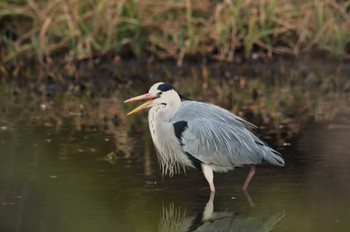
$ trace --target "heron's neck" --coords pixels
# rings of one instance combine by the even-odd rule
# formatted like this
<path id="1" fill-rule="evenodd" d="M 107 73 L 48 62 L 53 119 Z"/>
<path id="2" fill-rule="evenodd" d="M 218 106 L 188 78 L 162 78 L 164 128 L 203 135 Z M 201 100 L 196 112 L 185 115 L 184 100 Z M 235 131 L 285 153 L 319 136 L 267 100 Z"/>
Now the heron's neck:
<path id="1" fill-rule="evenodd" d="M 174 93 L 171 97 L 167 104 L 162 106 L 161 108 L 160 115 L 163 121 L 168 122 L 172 119 L 176 111 L 180 108 L 181 104 L 181 100 L 177 93 Z"/>
<path id="2" fill-rule="evenodd" d="M 181 104 L 181 100 L 178 96 L 177 98 L 175 98 L 170 102 L 168 103 L 164 109 L 164 110 L 163 114 L 164 112 L 165 119 L 170 121 L 174 115 L 176 111 L 180 108 Z"/>

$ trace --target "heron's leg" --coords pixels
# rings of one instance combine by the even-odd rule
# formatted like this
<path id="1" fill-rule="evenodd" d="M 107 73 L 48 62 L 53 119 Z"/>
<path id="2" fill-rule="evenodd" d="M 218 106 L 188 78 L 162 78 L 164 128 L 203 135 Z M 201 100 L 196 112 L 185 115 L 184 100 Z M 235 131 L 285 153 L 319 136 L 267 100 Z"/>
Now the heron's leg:
<path id="1" fill-rule="evenodd" d="M 249 184 L 251 180 L 255 173 L 255 166 L 253 165 L 248 165 L 246 166 L 250 168 L 250 170 L 247 176 L 243 186 L 243 188 L 242 186 L 243 190 L 247 190 Z"/>
<path id="2" fill-rule="evenodd" d="M 214 203 L 215 193 L 213 190 L 210 195 L 209 201 L 207 203 L 205 207 L 203 212 L 202 221 L 206 221 L 210 220 L 213 214 L 214 210 Z"/>
<path id="3" fill-rule="evenodd" d="M 255 205 L 254 201 L 252 199 L 247 190 L 244 190 L 242 191 L 244 195 L 250 206 L 250 207 L 254 207 Z"/>
<path id="4" fill-rule="evenodd" d="M 202 165 L 201 163 L 203 173 L 205 177 L 209 184 L 211 192 L 215 192 L 215 188 L 213 180 L 213 171 L 211 167 L 207 164 L 202 163 Z"/>

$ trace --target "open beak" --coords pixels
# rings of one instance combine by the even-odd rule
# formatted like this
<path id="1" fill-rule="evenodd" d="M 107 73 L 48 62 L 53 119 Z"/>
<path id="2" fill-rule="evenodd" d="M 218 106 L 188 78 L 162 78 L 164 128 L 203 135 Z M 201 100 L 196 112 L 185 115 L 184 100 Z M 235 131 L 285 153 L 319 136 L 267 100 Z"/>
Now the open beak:
<path id="1" fill-rule="evenodd" d="M 148 99 L 148 101 L 147 101 L 133 110 L 131 111 L 127 114 L 128 116 L 141 110 L 147 108 L 151 106 L 153 101 L 156 97 L 153 95 L 148 93 L 146 94 L 145 94 L 135 97 L 129 99 L 124 101 L 124 103 L 126 103 L 141 100 Z"/>

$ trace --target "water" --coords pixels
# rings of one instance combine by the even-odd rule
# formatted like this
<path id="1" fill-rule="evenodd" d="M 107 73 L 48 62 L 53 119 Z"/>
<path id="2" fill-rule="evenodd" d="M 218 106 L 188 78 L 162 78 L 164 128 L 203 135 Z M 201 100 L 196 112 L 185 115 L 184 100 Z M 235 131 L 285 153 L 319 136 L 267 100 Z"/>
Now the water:
<path id="1" fill-rule="evenodd" d="M 154 80 L 150 80 L 131 91 L 121 88 L 107 96 L 95 98 L 87 97 L 95 90 L 79 95 L 57 95 L 38 98 L 22 89 L 13 85 L 1 88 L 2 97 L 2 114 L 0 121 L 0 231 L 240 231 L 350 231 L 350 170 L 350 127 L 347 92 L 338 89 L 316 98 L 318 89 L 328 89 L 322 85 L 303 94 L 296 89 L 304 86 L 294 86 L 295 93 L 291 93 L 289 80 L 278 84 L 270 78 L 259 81 L 253 78 L 241 79 L 233 82 L 229 79 L 217 79 L 204 81 L 201 77 L 174 82 L 189 96 L 206 99 L 237 111 L 261 127 L 256 133 L 283 154 L 287 165 L 283 168 L 264 164 L 258 167 L 256 175 L 247 192 L 243 192 L 241 188 L 248 170 L 244 168 L 238 168 L 232 172 L 215 175 L 217 193 L 211 196 L 207 183 L 202 174 L 194 170 L 172 177 L 162 177 L 147 127 L 146 113 L 142 113 L 127 119 L 124 113 L 131 108 L 122 106 L 122 100 L 144 92 Z M 253 87 L 260 95 L 254 103 L 251 96 Z M 243 93 L 230 92 L 225 86 L 241 89 Z M 299 105 L 313 106 L 312 110 L 306 111 Z M 286 96 L 278 96 L 275 91 L 286 91 Z M 271 116 L 268 112 L 279 112 L 279 108 L 283 115 L 277 114 Z M 288 100 L 281 106 L 281 98 Z M 344 87 L 349 84 L 345 78 Z M 241 85 L 250 87 L 243 90 Z M 190 87 L 187 82 L 195 84 Z M 208 83 L 201 86 L 197 83 Z"/>

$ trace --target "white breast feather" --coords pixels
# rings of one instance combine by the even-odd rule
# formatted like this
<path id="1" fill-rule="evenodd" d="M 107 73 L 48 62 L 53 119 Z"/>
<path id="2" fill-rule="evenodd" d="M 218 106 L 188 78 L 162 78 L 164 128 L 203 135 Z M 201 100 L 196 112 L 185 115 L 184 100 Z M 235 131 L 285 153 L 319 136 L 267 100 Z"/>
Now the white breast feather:
<path id="1" fill-rule="evenodd" d="M 184 172 L 187 165 L 191 165 L 183 152 L 179 141 L 176 137 L 174 131 L 173 124 L 169 121 L 165 121 L 162 116 L 162 112 L 165 106 L 164 105 L 160 105 L 151 108 L 148 115 L 150 130 L 153 142 L 156 148 L 158 157 L 162 171 L 162 174 L 171 176 L 175 173 L 180 173 L 182 169 Z"/>

